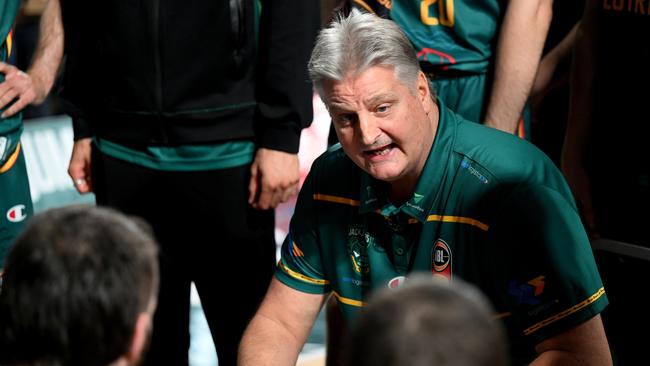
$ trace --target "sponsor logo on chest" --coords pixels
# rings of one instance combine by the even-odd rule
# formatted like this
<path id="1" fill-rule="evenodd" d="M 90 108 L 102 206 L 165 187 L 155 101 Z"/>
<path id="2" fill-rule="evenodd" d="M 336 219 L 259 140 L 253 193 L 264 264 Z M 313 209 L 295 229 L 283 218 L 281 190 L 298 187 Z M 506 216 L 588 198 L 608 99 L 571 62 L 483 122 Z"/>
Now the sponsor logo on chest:
<path id="1" fill-rule="evenodd" d="M 363 225 L 350 225 L 348 228 L 347 251 L 356 272 L 360 274 L 365 274 L 369 272 L 368 245 L 372 239 Z"/>
<path id="2" fill-rule="evenodd" d="M 440 277 L 451 281 L 452 273 L 452 253 L 451 249 L 447 243 L 442 239 L 438 239 L 433 246 L 431 252 L 431 263 L 432 273 L 434 277 Z"/>

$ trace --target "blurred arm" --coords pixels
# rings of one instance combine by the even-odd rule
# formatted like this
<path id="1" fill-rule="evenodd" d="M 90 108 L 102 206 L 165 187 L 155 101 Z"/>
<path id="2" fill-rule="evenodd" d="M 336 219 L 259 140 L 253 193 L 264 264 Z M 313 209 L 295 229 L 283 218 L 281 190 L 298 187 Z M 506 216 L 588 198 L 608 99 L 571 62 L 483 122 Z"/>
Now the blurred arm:
<path id="1" fill-rule="evenodd" d="M 583 165 L 586 141 L 589 134 L 592 117 L 593 99 L 592 91 L 593 86 L 595 47 L 597 27 L 596 20 L 596 5 L 595 0 L 588 0 L 585 4 L 585 8 L 582 19 L 577 31 L 571 74 L 571 88 L 569 112 L 562 151 L 561 164 L 562 170 L 572 190 L 583 217 L 585 227 L 591 239 L 598 238 L 591 201 L 591 191 L 589 182 Z"/>
<path id="2" fill-rule="evenodd" d="M 535 348 L 539 355 L 530 365 L 532 366 L 551 365 L 580 365 L 607 366 L 612 365 L 612 360 L 600 315 L 596 315 L 595 317 L 561 334 L 546 340 L 538 344 Z"/>
<path id="3" fill-rule="evenodd" d="M 552 0 L 510 0 L 506 12 L 500 32 L 497 50 L 494 81 L 485 119 L 486 125 L 511 133 L 515 133 L 519 119 L 532 87 L 540 60 L 544 44 L 552 16 Z"/>
<path id="4" fill-rule="evenodd" d="M 38 46 L 34 54 L 31 67 L 26 73 L 19 70 L 11 65 L 0 62 L 0 72 L 5 74 L 5 81 L 0 84 L 0 109 L 14 100 L 16 101 L 3 113 L 2 117 L 9 117 L 17 113 L 29 104 L 39 104 L 43 102 L 49 93 L 56 79 L 63 54 L 64 37 L 59 0 L 49 0 L 41 16 Z"/>
<path id="5" fill-rule="evenodd" d="M 249 202 L 255 209 L 267 209 L 274 208 L 281 202 L 285 202 L 298 191 L 298 185 L 300 177 L 297 153 L 302 129 L 308 127 L 312 121 L 312 85 L 308 80 L 307 65 L 320 23 L 320 6 L 318 2 L 301 0 L 262 0 L 262 12 L 260 22 L 259 56 L 256 72 L 256 98 L 258 102 L 255 118 L 255 137 L 258 151 L 251 169 L 251 179 L 249 183 Z"/>

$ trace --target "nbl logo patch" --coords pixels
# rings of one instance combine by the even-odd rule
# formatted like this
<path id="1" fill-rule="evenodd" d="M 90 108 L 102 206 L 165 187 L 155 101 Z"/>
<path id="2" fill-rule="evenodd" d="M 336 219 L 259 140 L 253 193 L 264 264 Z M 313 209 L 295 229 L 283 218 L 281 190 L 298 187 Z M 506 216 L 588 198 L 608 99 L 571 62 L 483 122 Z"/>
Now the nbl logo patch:
<path id="1" fill-rule="evenodd" d="M 438 239 L 432 248 L 431 255 L 431 259 L 432 273 L 435 278 L 440 276 L 450 280 L 452 276 L 452 253 L 450 248 L 448 244 L 442 239 Z"/>

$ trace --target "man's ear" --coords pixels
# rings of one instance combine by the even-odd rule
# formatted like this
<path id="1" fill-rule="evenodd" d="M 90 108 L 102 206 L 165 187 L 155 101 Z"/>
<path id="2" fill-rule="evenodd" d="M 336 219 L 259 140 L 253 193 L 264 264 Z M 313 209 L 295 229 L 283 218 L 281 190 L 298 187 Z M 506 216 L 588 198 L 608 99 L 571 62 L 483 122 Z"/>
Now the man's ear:
<path id="1" fill-rule="evenodd" d="M 136 322 L 132 339 L 129 349 L 126 355 L 124 356 L 128 364 L 133 365 L 137 364 L 143 355 L 151 331 L 152 315 L 146 312 L 143 312 L 139 314 Z"/>
<path id="2" fill-rule="evenodd" d="M 428 106 L 430 105 L 431 97 L 431 93 L 429 81 L 425 74 L 421 70 L 418 75 L 417 86 L 417 96 L 420 101 L 424 107 L 427 114 L 430 112 Z"/>

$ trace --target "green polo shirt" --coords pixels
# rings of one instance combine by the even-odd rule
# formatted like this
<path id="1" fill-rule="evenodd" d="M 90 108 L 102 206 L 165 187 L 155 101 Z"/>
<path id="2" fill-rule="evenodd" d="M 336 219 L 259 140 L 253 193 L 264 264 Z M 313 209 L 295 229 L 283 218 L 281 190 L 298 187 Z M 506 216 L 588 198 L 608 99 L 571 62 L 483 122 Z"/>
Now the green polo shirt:
<path id="1" fill-rule="evenodd" d="M 286 285 L 306 293 L 334 293 L 347 320 L 352 320 L 374 289 L 398 286 L 410 272 L 428 272 L 434 277 L 451 279 L 460 277 L 479 286 L 491 300 L 508 329 L 515 363 L 529 361 L 534 355 L 533 345 L 587 320 L 602 311 L 608 302 L 583 228 L 568 186 L 552 162 L 532 144 L 505 133 L 463 120 L 441 105 L 440 122 L 432 149 L 412 198 L 398 208 L 388 202 L 384 183 L 373 179 L 354 164 L 339 146 L 335 146 L 315 161 L 300 193 L 275 276 Z"/>

